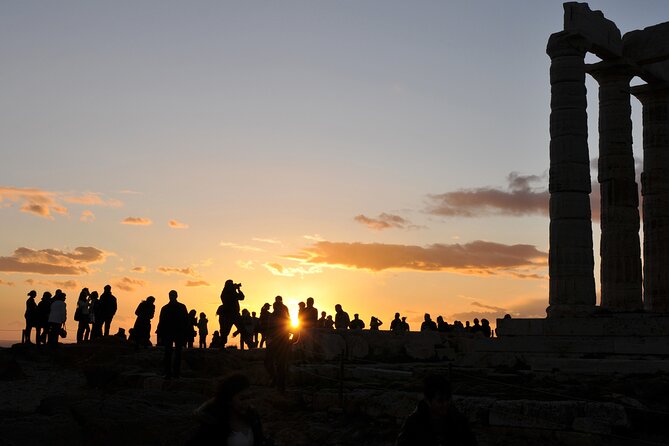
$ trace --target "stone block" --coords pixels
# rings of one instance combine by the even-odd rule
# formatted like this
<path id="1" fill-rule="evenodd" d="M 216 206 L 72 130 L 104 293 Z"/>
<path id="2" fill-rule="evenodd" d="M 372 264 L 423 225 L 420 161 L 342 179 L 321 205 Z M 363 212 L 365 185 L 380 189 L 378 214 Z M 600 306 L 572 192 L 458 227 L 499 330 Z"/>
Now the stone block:
<path id="1" fill-rule="evenodd" d="M 622 38 L 623 46 L 623 55 L 641 66 L 643 71 L 650 75 L 652 80 L 658 80 L 669 81 L 669 64 L 666 62 L 669 57 L 669 22 L 665 22 L 660 24 L 648 27 L 641 30 L 637 30 L 626 33 Z"/>
<path id="2" fill-rule="evenodd" d="M 590 44 L 589 50 L 601 58 L 605 59 L 622 56 L 623 52 L 623 42 L 620 32 L 615 23 L 610 20 L 606 19 L 601 11 L 592 11 L 589 7 L 587 3 L 569 2 L 564 3 L 564 30 L 570 33 L 577 34 L 586 39 Z"/>

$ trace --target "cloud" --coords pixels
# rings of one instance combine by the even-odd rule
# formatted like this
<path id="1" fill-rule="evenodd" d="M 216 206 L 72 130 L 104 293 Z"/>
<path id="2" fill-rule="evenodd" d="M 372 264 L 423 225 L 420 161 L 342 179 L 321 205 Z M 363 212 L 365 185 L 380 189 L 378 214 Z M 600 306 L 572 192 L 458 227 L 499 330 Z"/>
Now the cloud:
<path id="1" fill-rule="evenodd" d="M 146 267 L 142 266 L 138 266 L 131 268 L 131 271 L 138 273 L 145 273 L 146 271 Z"/>
<path id="2" fill-rule="evenodd" d="M 230 242 L 223 242 L 223 241 L 218 244 L 222 247 L 227 247 L 239 250 L 246 251 L 260 252 L 264 252 L 264 250 L 260 248 L 247 245 L 242 245 Z"/>
<path id="3" fill-rule="evenodd" d="M 132 225 L 137 225 L 144 226 L 151 225 L 152 221 L 148 218 L 140 217 L 126 217 L 125 219 L 121 221 L 121 224 Z"/>
<path id="4" fill-rule="evenodd" d="M 63 196 L 62 200 L 68 203 L 85 205 L 92 206 L 115 207 L 119 207 L 123 206 L 123 202 L 119 200 L 111 198 L 105 199 L 98 193 L 87 192 L 81 195 L 67 195 Z"/>
<path id="5" fill-rule="evenodd" d="M 185 284 L 186 287 L 192 287 L 205 286 L 209 286 L 211 285 L 207 282 L 203 280 L 197 280 L 195 281 L 191 280 L 187 280 Z"/>
<path id="6" fill-rule="evenodd" d="M 488 305 L 484 304 L 475 301 L 470 304 L 474 306 L 489 310 L 505 312 L 506 310 L 505 308 Z"/>
<path id="7" fill-rule="evenodd" d="M 73 250 L 68 252 L 55 249 L 50 249 L 34 250 L 29 248 L 21 247 L 16 249 L 11 256 L 4 257 L 0 257 L 0 271 L 7 272 L 32 273 L 50 275 L 81 275 L 90 273 L 89 265 L 103 262 L 109 254 L 99 249 L 92 247 L 78 247 Z"/>
<path id="8" fill-rule="evenodd" d="M 461 189 L 456 191 L 428 196 L 431 202 L 428 212 L 435 215 L 444 216 L 476 217 L 490 215 L 509 215 L 513 216 L 536 215 L 548 215 L 549 194 L 546 187 L 533 188 L 532 184 L 545 181 L 545 176 L 529 175 L 523 176 L 513 171 L 507 176 L 508 184 L 507 189 L 485 187 L 469 189 Z"/>
<path id="9" fill-rule="evenodd" d="M 398 215 L 382 213 L 376 218 L 371 218 L 361 214 L 354 217 L 354 220 L 367 226 L 368 228 L 379 231 L 387 229 L 396 228 L 402 229 L 409 228 L 416 228 L 417 226 L 411 224 L 411 222 L 404 218 Z"/>
<path id="10" fill-rule="evenodd" d="M 28 188 L 0 187 L 0 199 L 1 207 L 10 207 L 15 203 L 19 205 L 19 209 L 23 212 L 30 213 L 47 219 L 54 220 L 53 214 L 57 214 L 64 215 L 68 214 L 68 209 L 63 203 L 79 205 L 97 206 L 118 207 L 124 205 L 121 201 L 114 199 L 104 198 L 98 193 L 89 192 L 79 195 L 74 195 L 70 193 L 43 190 L 38 188 Z"/>
<path id="11" fill-rule="evenodd" d="M 0 285 L 9 286 L 14 286 L 15 284 L 15 282 L 9 281 L 7 281 L 0 279 Z"/>
<path id="12" fill-rule="evenodd" d="M 87 223 L 95 221 L 96 218 L 93 212 L 89 210 L 85 210 L 81 213 L 80 220 L 82 222 Z"/>
<path id="13" fill-rule="evenodd" d="M 315 234 L 311 235 L 303 235 L 303 237 L 304 239 L 316 242 L 325 241 L 325 238 L 318 234 Z"/>
<path id="14" fill-rule="evenodd" d="M 239 260 L 235 263 L 242 269 L 250 270 L 254 270 L 254 262 L 251 260 L 247 261 Z"/>
<path id="15" fill-rule="evenodd" d="M 7 201 L 7 202 L 19 204 L 21 212 L 31 213 L 41 217 L 53 220 L 53 213 L 64 215 L 68 212 L 67 208 L 57 201 L 57 193 L 34 188 L 26 188 L 0 187 L 0 203 Z"/>
<path id="16" fill-rule="evenodd" d="M 168 225 L 170 228 L 179 229 L 186 229 L 190 226 L 188 224 L 182 223 L 176 220 L 169 220 Z"/>
<path id="17" fill-rule="evenodd" d="M 169 274 L 173 273 L 186 275 L 196 277 L 200 275 L 191 267 L 177 268 L 179 267 L 158 267 L 157 270 L 162 273 Z"/>
<path id="18" fill-rule="evenodd" d="M 322 267 L 314 265 L 293 267 L 286 267 L 278 263 L 266 263 L 262 265 L 273 275 L 278 276 L 288 277 L 301 276 L 311 274 L 315 274 L 322 273 Z"/>
<path id="19" fill-rule="evenodd" d="M 114 286 L 124 291 L 130 292 L 135 290 L 137 286 L 138 287 L 144 287 L 146 283 L 144 280 L 132 278 L 126 276 L 119 279 L 114 282 Z"/>
<path id="20" fill-rule="evenodd" d="M 424 247 L 420 246 L 374 243 L 318 242 L 295 255 L 285 257 L 310 265 L 325 265 L 333 267 L 361 269 L 376 271 L 392 269 L 424 271 L 449 271 L 467 274 L 490 275 L 520 271 L 524 272 L 528 269 L 544 268 L 547 263 L 547 253 L 538 250 L 535 246 L 523 244 L 509 245 L 479 240 L 465 244 L 435 244 Z"/>
<path id="21" fill-rule="evenodd" d="M 262 242 L 260 243 L 277 244 L 281 244 L 281 241 L 269 238 L 252 238 L 253 241 Z"/>

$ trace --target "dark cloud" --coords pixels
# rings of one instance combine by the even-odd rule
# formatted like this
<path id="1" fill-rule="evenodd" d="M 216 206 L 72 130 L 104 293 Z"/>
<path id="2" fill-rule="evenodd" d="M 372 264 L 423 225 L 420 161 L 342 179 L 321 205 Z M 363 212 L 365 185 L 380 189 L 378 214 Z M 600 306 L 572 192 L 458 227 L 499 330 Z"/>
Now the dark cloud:
<path id="1" fill-rule="evenodd" d="M 509 215 L 513 216 L 534 215 L 548 215 L 549 192 L 545 186 L 537 188 L 532 187 L 533 183 L 541 183 L 546 178 L 535 175 L 520 175 L 513 171 L 507 178 L 508 184 L 506 189 L 487 187 L 460 190 L 429 196 L 430 204 L 428 212 L 435 215 L 444 216 L 476 217 L 490 215 Z"/>
<path id="2" fill-rule="evenodd" d="M 354 217 L 354 220 L 367 226 L 368 228 L 379 231 L 387 229 L 396 228 L 402 229 L 415 227 L 410 221 L 398 215 L 383 213 L 376 218 L 368 217 L 361 214 Z"/>
<path id="3" fill-rule="evenodd" d="M 36 188 L 28 188 L 0 187 L 0 203 L 7 204 L 11 206 L 15 203 L 19 205 L 19 209 L 23 212 L 30 213 L 48 219 L 53 219 L 53 213 L 64 215 L 68 213 L 68 208 L 61 203 L 68 203 L 78 205 L 118 207 L 124 205 L 121 201 L 114 199 L 104 198 L 99 194 L 90 192 L 79 195 L 74 195 L 62 192 L 48 191 Z"/>
<path id="4" fill-rule="evenodd" d="M 399 269 L 423 271 L 449 271 L 480 275 L 491 275 L 516 271 L 524 272 L 528 269 L 543 268 L 547 263 L 547 253 L 541 251 L 532 245 L 520 244 L 512 245 L 483 241 L 476 241 L 465 244 L 435 244 L 424 247 L 420 246 L 371 243 L 372 244 L 322 241 L 302 250 L 299 254 L 287 257 L 312 265 L 327 265 L 335 267 L 362 269 L 377 271 L 392 269 Z"/>
<path id="5" fill-rule="evenodd" d="M 32 273 L 50 275 L 80 275 L 89 273 L 89 265 L 91 264 L 103 262 L 108 254 L 103 251 L 93 247 L 78 247 L 69 252 L 53 249 L 34 250 L 29 248 L 21 247 L 16 249 L 12 255 L 7 257 L 0 257 L 0 271 L 7 272 Z"/>

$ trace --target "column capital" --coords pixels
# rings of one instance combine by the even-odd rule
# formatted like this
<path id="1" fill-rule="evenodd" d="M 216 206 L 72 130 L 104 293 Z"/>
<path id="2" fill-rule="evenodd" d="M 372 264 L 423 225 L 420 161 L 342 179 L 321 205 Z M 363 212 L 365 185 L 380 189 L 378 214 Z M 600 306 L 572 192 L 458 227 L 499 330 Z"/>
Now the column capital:
<path id="1" fill-rule="evenodd" d="M 546 50 L 547 53 L 551 59 L 558 57 L 569 56 L 582 56 L 584 57 L 590 46 L 589 42 L 584 38 L 578 34 L 566 31 L 563 31 L 552 34 L 549 38 Z"/>

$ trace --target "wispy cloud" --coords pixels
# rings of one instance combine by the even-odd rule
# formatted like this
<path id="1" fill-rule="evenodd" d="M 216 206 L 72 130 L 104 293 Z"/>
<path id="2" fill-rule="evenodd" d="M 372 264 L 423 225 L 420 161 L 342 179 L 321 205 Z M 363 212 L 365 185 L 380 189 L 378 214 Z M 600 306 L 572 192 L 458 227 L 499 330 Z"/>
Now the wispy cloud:
<path id="1" fill-rule="evenodd" d="M 207 281 L 201 280 L 187 280 L 185 284 L 186 287 L 193 287 L 206 286 L 210 286 L 210 285 Z"/>
<path id="2" fill-rule="evenodd" d="M 274 239 L 270 238 L 252 238 L 253 241 L 270 244 L 281 244 L 281 241 L 279 240 Z"/>
<path id="3" fill-rule="evenodd" d="M 544 318 L 546 315 L 546 309 L 548 303 L 546 298 L 526 297 L 512 303 L 507 307 L 501 307 L 473 302 L 470 304 L 474 307 L 479 308 L 479 310 L 474 309 L 467 311 L 455 313 L 450 316 L 451 320 L 461 320 L 461 321 L 486 318 L 492 322 L 496 319 L 501 318 L 508 314 L 515 318 Z"/>
<path id="4" fill-rule="evenodd" d="M 145 273 L 146 271 L 146 267 L 142 266 L 136 266 L 132 268 L 131 267 L 131 271 L 138 273 Z"/>
<path id="5" fill-rule="evenodd" d="M 466 274 L 489 275 L 516 273 L 524 273 L 528 269 L 544 268 L 547 263 L 547 253 L 541 251 L 532 245 L 523 244 L 509 245 L 485 241 L 476 241 L 465 244 L 436 244 L 424 246 L 371 243 L 326 242 L 316 242 L 315 244 L 288 258 L 300 261 L 306 265 L 325 265 L 333 267 L 360 269 L 375 271 L 393 269 L 423 271 L 448 271 Z"/>
<path id="6" fill-rule="evenodd" d="M 99 249 L 92 247 L 78 247 L 71 251 L 65 251 L 54 249 L 50 249 L 34 250 L 29 248 L 21 247 L 16 249 L 11 256 L 4 257 L 0 257 L 0 271 L 6 272 L 31 273 L 50 275 L 81 275 L 90 273 L 89 265 L 103 262 L 109 254 Z"/>
<path id="7" fill-rule="evenodd" d="M 225 247 L 244 251 L 261 252 L 265 251 L 264 250 L 264 249 L 248 245 L 243 245 L 231 242 L 226 242 L 222 241 L 219 245 L 222 247 Z"/>
<path id="8" fill-rule="evenodd" d="M 136 225 L 145 226 L 150 225 L 152 224 L 152 220 L 148 218 L 140 217 L 127 217 L 121 221 L 121 224 L 130 225 Z"/>
<path id="9" fill-rule="evenodd" d="M 305 275 L 322 273 L 322 267 L 315 265 L 302 266 L 292 267 L 287 267 L 282 265 L 278 263 L 266 263 L 262 265 L 273 275 L 278 276 L 288 277 L 301 276 Z"/>
<path id="10" fill-rule="evenodd" d="M 186 275 L 196 277 L 200 275 L 191 267 L 185 267 L 181 268 L 177 267 L 166 267 L 162 266 L 157 268 L 159 272 L 167 274 L 173 274 L 171 273 Z"/>
<path id="11" fill-rule="evenodd" d="M 374 218 L 366 216 L 362 214 L 355 216 L 354 220 L 366 226 L 371 229 L 379 231 L 394 228 L 402 229 L 411 228 L 419 228 L 415 225 L 412 225 L 410 221 L 398 215 L 385 213 L 381 213 L 378 217 Z"/>
<path id="12" fill-rule="evenodd" d="M 325 241 L 325 238 L 318 234 L 315 234 L 311 235 L 303 235 L 303 238 L 307 240 L 316 242 Z"/>
<path id="13" fill-rule="evenodd" d="M 78 204 L 92 206 L 115 207 L 119 207 L 123 206 L 123 202 L 117 199 L 109 198 L 104 198 L 98 193 L 89 192 L 79 195 L 64 195 L 62 199 L 65 203 Z"/>
<path id="14" fill-rule="evenodd" d="M 170 228 L 177 229 L 186 229 L 190 226 L 187 224 L 183 223 L 176 220 L 169 220 L 168 225 Z"/>
<path id="15" fill-rule="evenodd" d="M 0 279 L 0 285 L 7 286 L 11 286 L 9 287 L 15 286 L 15 282 L 11 281 L 7 281 Z"/>
<path id="16" fill-rule="evenodd" d="M 129 292 L 134 291 L 138 287 L 143 287 L 147 283 L 143 280 L 125 276 L 113 282 L 114 286 L 124 291 Z"/>
<path id="17" fill-rule="evenodd" d="M 236 263 L 238 267 L 248 270 L 254 270 L 254 262 L 251 260 L 248 261 L 238 260 Z"/>
<path id="18" fill-rule="evenodd" d="M 96 220 L 96 218 L 93 212 L 89 210 L 83 210 L 81 214 L 80 219 L 79 219 L 81 222 L 88 223 L 92 222 Z"/>

